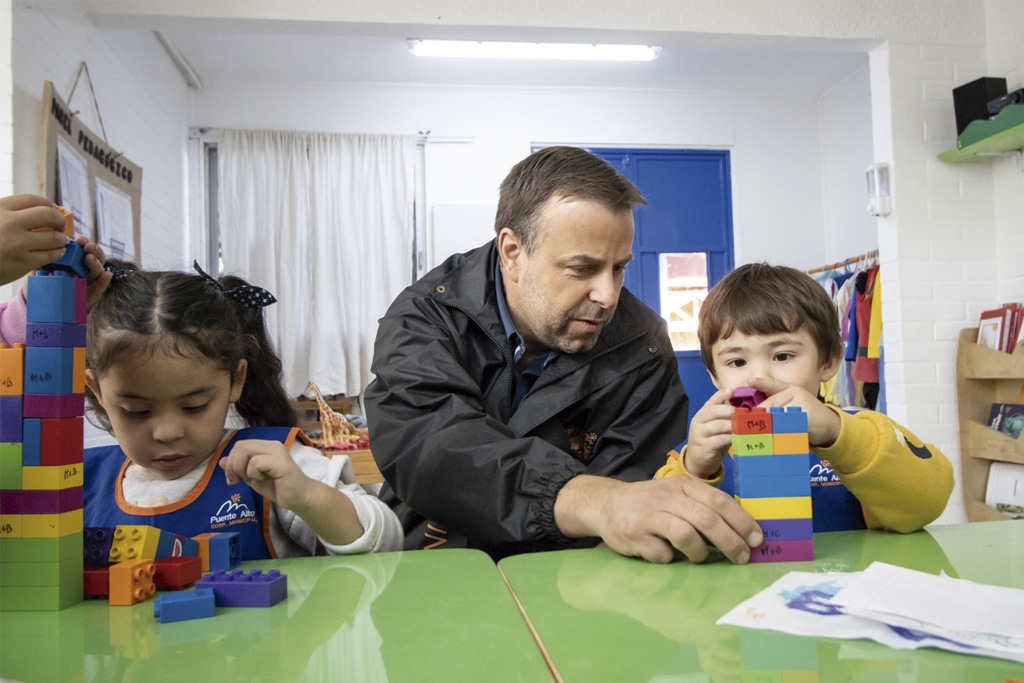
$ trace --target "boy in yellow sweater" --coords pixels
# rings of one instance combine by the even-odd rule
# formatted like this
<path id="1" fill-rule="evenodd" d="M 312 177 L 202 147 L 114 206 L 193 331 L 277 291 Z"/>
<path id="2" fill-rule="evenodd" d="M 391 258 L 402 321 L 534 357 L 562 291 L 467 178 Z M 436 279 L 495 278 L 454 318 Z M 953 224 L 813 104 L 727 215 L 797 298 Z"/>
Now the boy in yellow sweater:
<path id="1" fill-rule="evenodd" d="M 732 394 L 735 388 L 749 386 L 769 396 L 760 407 L 797 406 L 807 412 L 811 450 L 810 469 L 814 532 L 864 528 L 883 528 L 901 532 L 912 532 L 935 520 L 943 512 L 953 487 L 952 465 L 942 453 L 881 413 L 865 410 L 845 410 L 823 403 L 818 397 L 819 384 L 834 377 L 844 356 L 836 310 L 823 288 L 805 273 L 792 268 L 755 263 L 736 268 L 712 288 L 701 309 L 698 333 L 702 358 L 717 390 L 691 420 L 688 443 L 679 454 L 673 451 L 655 477 L 689 475 L 719 486 L 731 464 L 726 456 L 731 443 Z"/>

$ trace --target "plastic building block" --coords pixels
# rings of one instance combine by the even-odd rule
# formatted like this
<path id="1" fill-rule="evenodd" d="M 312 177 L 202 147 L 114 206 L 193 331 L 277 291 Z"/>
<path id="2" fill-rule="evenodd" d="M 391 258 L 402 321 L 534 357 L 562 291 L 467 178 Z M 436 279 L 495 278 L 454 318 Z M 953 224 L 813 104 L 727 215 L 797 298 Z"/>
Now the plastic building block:
<path id="1" fill-rule="evenodd" d="M 796 455 L 775 455 L 771 457 L 755 457 L 733 458 L 734 474 L 741 478 L 746 477 L 766 477 L 794 475 L 799 471 L 809 482 L 809 454 L 798 454 Z"/>
<path id="2" fill-rule="evenodd" d="M 259 569 L 244 573 L 240 568 L 229 572 L 219 570 L 205 576 L 196 583 L 196 588 L 211 588 L 215 593 L 218 606 L 239 607 L 269 607 L 284 599 L 287 595 L 287 577 L 276 570 L 271 570 L 265 575 Z"/>
<path id="3" fill-rule="evenodd" d="M 0 514 L 0 540 L 9 539 L 21 539 L 23 536 L 23 515 L 17 514 Z"/>
<path id="4" fill-rule="evenodd" d="M 51 538 L 69 535 L 75 533 L 81 533 L 83 529 L 83 512 L 81 508 L 67 512 L 54 514 L 22 514 L 22 538 Z"/>
<path id="5" fill-rule="evenodd" d="M 730 403 L 734 406 L 752 409 L 768 398 L 766 394 L 750 387 L 739 387 L 734 389 L 732 398 L 730 398 Z"/>
<path id="6" fill-rule="evenodd" d="M 773 432 L 777 434 L 784 433 L 807 433 L 808 429 L 807 414 L 800 407 L 771 407 L 770 411 L 773 421 Z"/>
<path id="7" fill-rule="evenodd" d="M 198 543 L 198 556 L 203 560 L 203 571 L 230 570 L 238 566 L 241 562 L 240 538 L 237 532 L 221 532 L 219 533 L 205 533 L 192 537 Z"/>
<path id="8" fill-rule="evenodd" d="M 5 514 L 51 514 L 69 512 L 83 507 L 83 491 L 81 486 L 72 488 L 45 490 L 0 490 L 0 510 Z"/>
<path id="9" fill-rule="evenodd" d="M 22 459 L 22 465 L 28 467 L 41 465 L 41 419 L 29 418 L 29 416 L 23 416 Z"/>
<path id="10" fill-rule="evenodd" d="M 12 346 L 5 344 L 0 344 L 0 395 L 7 396 L 23 395 L 24 360 L 25 344 L 16 344 Z"/>
<path id="11" fill-rule="evenodd" d="M 63 234 L 70 239 L 74 239 L 74 220 L 73 213 L 67 210 L 62 206 L 58 206 L 57 210 L 61 213 L 65 220 L 65 226 Z"/>
<path id="12" fill-rule="evenodd" d="M 755 434 L 771 434 L 773 430 L 772 426 L 771 415 L 768 411 L 763 408 L 756 408 L 750 409 L 743 407 L 737 408 L 732 417 L 732 433 L 740 435 Z"/>
<path id="13" fill-rule="evenodd" d="M 73 273 L 80 278 L 86 278 L 88 274 L 88 270 L 84 265 L 85 252 L 80 245 L 72 239 L 69 239 L 65 247 L 65 253 L 61 258 L 47 265 L 43 266 L 43 270 L 48 271 L 65 271 Z"/>
<path id="14" fill-rule="evenodd" d="M 737 456 L 758 456 L 773 455 L 773 438 L 771 434 L 740 434 L 733 436 L 733 453 Z"/>
<path id="15" fill-rule="evenodd" d="M 45 466 L 27 466 L 22 468 L 22 488 L 26 490 L 50 490 L 79 487 L 83 487 L 83 468 L 81 463 L 67 465 Z"/>
<path id="16" fill-rule="evenodd" d="M 808 432 L 798 432 L 794 433 L 775 433 L 773 436 L 773 450 L 775 455 L 804 454 L 809 454 L 810 450 L 808 436 Z"/>
<path id="17" fill-rule="evenodd" d="M 83 577 L 80 573 L 74 580 L 58 586 L 4 587 L 0 586 L 0 609 L 7 611 L 53 611 L 63 609 L 82 600 L 83 592 Z"/>
<path id="18" fill-rule="evenodd" d="M 83 533 L 79 533 L 57 538 L 28 538 L 0 539 L 0 565 L 15 562 L 56 562 L 81 554 L 83 546 Z"/>
<path id="19" fill-rule="evenodd" d="M 59 271 L 49 274 L 44 271 L 37 271 L 36 274 L 27 278 L 26 315 L 27 322 L 42 323 L 81 323 L 85 320 L 76 320 L 76 280 L 86 284 L 84 280 L 70 276 L 66 272 Z"/>
<path id="20" fill-rule="evenodd" d="M 90 567 L 106 566 L 109 562 L 109 553 L 113 538 L 114 527 L 85 527 L 83 531 L 83 553 L 85 566 Z"/>
<path id="21" fill-rule="evenodd" d="M 86 339 L 86 325 L 73 323 L 27 323 L 26 330 L 26 346 L 33 347 L 85 347 Z"/>
<path id="22" fill-rule="evenodd" d="M 24 366 L 25 370 L 24 381 L 24 394 L 72 394 L 72 379 L 74 367 L 74 349 L 59 347 L 27 347 L 25 351 Z"/>
<path id="23" fill-rule="evenodd" d="M 0 443 L 0 489 L 11 490 L 20 490 L 22 486 L 22 443 Z"/>
<path id="24" fill-rule="evenodd" d="M 109 598 L 109 568 L 105 565 L 101 567 L 85 567 L 83 570 L 83 597 L 88 598 Z"/>
<path id="25" fill-rule="evenodd" d="M 153 615 L 163 623 L 212 617 L 215 615 L 215 595 L 211 589 L 206 588 L 179 593 L 162 595 L 153 603 Z"/>
<path id="26" fill-rule="evenodd" d="M 0 566 L 0 586 L 57 586 L 72 582 L 82 576 L 83 568 L 81 555 L 52 563 L 48 562 L 26 563 L 6 563 Z"/>
<path id="27" fill-rule="evenodd" d="M 86 350 L 83 346 L 74 348 L 73 353 L 72 392 L 75 394 L 84 394 L 85 388 L 86 354 Z"/>
<path id="28" fill-rule="evenodd" d="M 61 418 L 82 416 L 85 412 L 84 393 L 69 393 L 60 395 L 42 394 L 25 394 L 23 402 L 23 418 Z"/>
<path id="29" fill-rule="evenodd" d="M 40 420 L 40 465 L 47 466 L 74 465 L 83 463 L 83 455 L 84 425 L 82 417 L 69 417 L 65 418 L 46 418 Z"/>
<path id="30" fill-rule="evenodd" d="M 110 581 L 110 604 L 119 606 L 135 604 L 151 597 L 155 592 L 155 587 L 153 580 L 155 568 L 152 560 L 144 559 L 138 559 L 118 563 L 111 566 L 109 571 Z"/>
<path id="31" fill-rule="evenodd" d="M 199 557 L 193 556 L 185 557 L 177 556 L 159 559 L 154 562 L 155 568 L 154 582 L 157 588 L 179 590 L 185 587 L 194 585 L 202 576 L 201 561 Z"/>
<path id="32" fill-rule="evenodd" d="M 762 529 L 764 539 L 773 541 L 786 540 L 806 540 L 813 539 L 813 520 L 808 518 L 796 519 L 762 520 L 757 521 Z"/>
<path id="33" fill-rule="evenodd" d="M 810 480 L 805 472 L 799 476 L 755 477 L 740 476 L 736 481 L 735 494 L 743 499 L 810 497 Z"/>
<path id="34" fill-rule="evenodd" d="M 809 518 L 812 516 L 811 497 L 805 497 L 737 499 L 740 504 L 755 520 Z"/>
<path id="35" fill-rule="evenodd" d="M 140 525 L 120 525 L 115 527 L 109 557 L 110 563 L 144 559 L 151 561 L 155 559 L 161 531 L 155 527 Z"/>
<path id="36" fill-rule="evenodd" d="M 751 549 L 749 562 L 753 563 L 760 562 L 804 561 L 814 561 L 814 555 L 813 540 L 805 540 L 771 541 L 764 541 L 759 547 Z"/>
<path id="37" fill-rule="evenodd" d="M 23 439 L 22 434 L 22 423 L 23 417 L 22 410 L 23 396 L 19 395 L 0 395 L 0 442 L 7 443 L 21 443 Z"/>

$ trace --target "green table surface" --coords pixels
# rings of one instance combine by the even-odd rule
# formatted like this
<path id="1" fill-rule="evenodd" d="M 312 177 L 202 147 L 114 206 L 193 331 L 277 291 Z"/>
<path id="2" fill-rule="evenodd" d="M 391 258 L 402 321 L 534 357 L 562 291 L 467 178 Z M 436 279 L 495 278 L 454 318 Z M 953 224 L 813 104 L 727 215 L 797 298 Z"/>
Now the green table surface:
<path id="1" fill-rule="evenodd" d="M 698 565 L 684 561 L 658 566 L 605 549 L 574 550 L 513 556 L 498 562 L 552 663 L 557 678 L 569 682 L 695 681 L 779 682 L 828 681 L 1000 683 L 1007 679 L 1024 680 L 1024 665 L 1005 660 L 963 655 L 934 649 L 898 650 L 871 641 L 805 637 L 715 624 L 721 616 L 789 571 L 840 572 L 859 571 L 874 561 L 995 585 L 1024 589 L 1024 520 L 938 526 L 907 535 L 878 531 L 853 531 L 816 534 L 814 562 L 733 565 L 724 559 Z"/>
<path id="2" fill-rule="evenodd" d="M 71 681 L 205 682 L 252 681 L 552 681 L 551 674 L 499 571 L 487 555 L 475 550 L 454 549 L 250 562 L 242 563 L 242 570 L 278 568 L 288 577 L 288 599 L 270 608 L 218 608 L 213 618 L 163 624 L 153 617 L 153 599 L 130 607 L 111 607 L 104 601 L 90 600 L 57 612 L 0 612 L 0 678 L 28 683 Z"/>

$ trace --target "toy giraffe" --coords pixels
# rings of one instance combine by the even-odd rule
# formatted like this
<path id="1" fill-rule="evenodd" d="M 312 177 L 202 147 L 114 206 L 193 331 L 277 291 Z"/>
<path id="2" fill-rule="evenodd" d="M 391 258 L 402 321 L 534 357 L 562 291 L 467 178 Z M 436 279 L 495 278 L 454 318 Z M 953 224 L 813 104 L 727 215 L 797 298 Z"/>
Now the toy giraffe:
<path id="1" fill-rule="evenodd" d="M 311 393 L 317 402 L 321 427 L 321 435 L 319 439 L 309 439 L 315 447 L 322 449 L 332 448 L 341 443 L 354 443 L 358 441 L 360 436 L 355 426 L 341 414 L 334 411 L 323 398 L 315 383 L 311 382 L 307 385 L 306 391 L 307 395 Z"/>

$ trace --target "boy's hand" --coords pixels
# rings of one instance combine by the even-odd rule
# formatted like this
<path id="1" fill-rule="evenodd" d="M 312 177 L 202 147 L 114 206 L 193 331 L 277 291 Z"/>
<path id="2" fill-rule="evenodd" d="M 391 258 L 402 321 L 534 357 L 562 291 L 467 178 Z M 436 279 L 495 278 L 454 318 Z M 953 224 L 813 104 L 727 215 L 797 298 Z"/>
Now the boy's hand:
<path id="1" fill-rule="evenodd" d="M 227 483 L 232 486 L 241 480 L 257 492 L 280 506 L 288 509 L 301 516 L 307 505 L 311 487 L 317 483 L 305 475 L 282 444 L 276 441 L 249 439 L 236 442 L 227 458 L 222 459 L 219 464 L 225 471 Z"/>
<path id="2" fill-rule="evenodd" d="M 811 446 L 827 447 L 833 445 L 838 438 L 841 425 L 840 417 L 804 388 L 769 378 L 755 378 L 749 381 L 750 386 L 763 392 L 768 395 L 768 399 L 762 403 L 760 407 L 800 407 L 808 414 L 809 442 Z"/>
<path id="3" fill-rule="evenodd" d="M 67 238 L 63 233 L 66 224 L 63 216 L 52 202 L 42 197 L 25 194 L 0 198 L 0 284 L 11 282 L 59 259 L 64 254 Z M 52 228 L 52 230 L 36 230 L 40 228 Z"/>
<path id="4" fill-rule="evenodd" d="M 688 442 L 683 463 L 687 472 L 698 478 L 708 479 L 718 471 L 722 457 L 726 454 L 732 443 L 732 429 L 731 418 L 736 409 L 729 402 L 733 389 L 722 389 L 713 394 L 694 416 L 691 421 Z"/>

